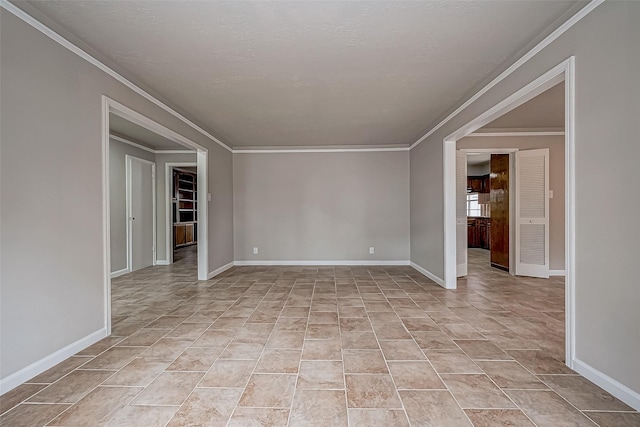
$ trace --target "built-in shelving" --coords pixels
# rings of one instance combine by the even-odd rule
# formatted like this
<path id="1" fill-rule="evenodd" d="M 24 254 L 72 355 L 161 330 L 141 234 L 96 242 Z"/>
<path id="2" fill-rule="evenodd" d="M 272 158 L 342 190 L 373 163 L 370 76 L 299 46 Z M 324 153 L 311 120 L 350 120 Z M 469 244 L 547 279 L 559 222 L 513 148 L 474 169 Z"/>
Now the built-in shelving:
<path id="1" fill-rule="evenodd" d="M 178 169 L 174 169 L 173 174 L 173 207 L 172 212 L 174 235 L 174 248 L 185 246 L 197 243 L 197 174 L 193 172 Z"/>

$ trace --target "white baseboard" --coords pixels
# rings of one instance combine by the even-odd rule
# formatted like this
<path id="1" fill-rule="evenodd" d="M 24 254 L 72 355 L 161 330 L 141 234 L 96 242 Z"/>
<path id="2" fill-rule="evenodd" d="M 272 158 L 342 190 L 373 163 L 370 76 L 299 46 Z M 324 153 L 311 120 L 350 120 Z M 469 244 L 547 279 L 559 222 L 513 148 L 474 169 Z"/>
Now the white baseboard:
<path id="1" fill-rule="evenodd" d="M 156 265 L 166 266 L 172 264 L 167 260 L 156 260 Z"/>
<path id="2" fill-rule="evenodd" d="M 562 276 L 562 277 L 566 276 L 566 270 L 549 270 L 549 276 Z"/>
<path id="3" fill-rule="evenodd" d="M 74 342 L 51 354 L 4 378 L 0 379 L 0 395 L 5 393 L 47 370 L 107 336 L 106 329 L 102 328 Z"/>
<path id="4" fill-rule="evenodd" d="M 231 262 L 213 271 L 208 273 L 207 278 L 210 279 L 227 270 L 234 266 L 234 262 Z"/>
<path id="5" fill-rule="evenodd" d="M 379 261 L 357 260 L 334 260 L 328 261 L 320 260 L 283 260 L 273 261 L 265 260 L 263 261 L 235 261 L 235 266 L 334 266 L 332 265 L 341 266 L 406 266 L 410 265 L 408 260 L 392 261 Z"/>
<path id="6" fill-rule="evenodd" d="M 640 412 L 640 394 L 605 374 L 582 361 L 574 358 L 573 363 L 573 369 L 580 374 L 589 380 L 636 410 Z"/>
<path id="7" fill-rule="evenodd" d="M 123 275 L 129 273 L 128 267 L 124 269 L 116 271 L 110 273 L 110 277 L 113 278 L 115 278 Z"/>
<path id="8" fill-rule="evenodd" d="M 412 262 L 409 264 L 415 269 L 427 277 L 435 282 L 439 285 L 444 288 L 445 286 L 444 280 L 422 267 Z"/>

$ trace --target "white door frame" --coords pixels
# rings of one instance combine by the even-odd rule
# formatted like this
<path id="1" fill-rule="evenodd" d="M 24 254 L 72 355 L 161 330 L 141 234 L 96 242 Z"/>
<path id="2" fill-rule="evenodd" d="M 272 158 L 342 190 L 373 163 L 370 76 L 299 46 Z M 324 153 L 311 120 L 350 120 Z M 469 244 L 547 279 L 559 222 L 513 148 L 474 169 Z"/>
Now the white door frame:
<path id="1" fill-rule="evenodd" d="M 132 273 L 133 269 L 133 234 L 131 229 L 132 207 L 132 201 L 131 161 L 137 161 L 142 163 L 151 165 L 152 171 L 152 211 L 153 243 L 152 266 L 157 265 L 157 232 L 156 227 L 157 221 L 156 204 L 156 163 L 127 154 L 125 157 L 125 163 L 126 167 L 125 171 L 125 188 L 126 196 L 125 209 L 127 218 L 126 225 L 126 239 L 127 245 L 126 249 L 127 261 L 127 270 Z"/>
<path id="2" fill-rule="evenodd" d="M 197 163 L 191 162 L 172 162 L 165 164 L 165 171 L 166 207 L 166 240 L 167 244 L 166 251 L 166 258 L 168 265 L 173 264 L 173 232 L 172 209 L 171 211 L 173 197 L 172 190 L 173 185 L 172 182 L 174 168 L 185 167 L 197 167 Z M 198 193 L 200 191 L 198 187 Z"/>
<path id="3" fill-rule="evenodd" d="M 565 353 L 567 366 L 573 368 L 575 352 L 575 183 L 575 57 L 572 56 L 553 68 L 443 139 L 444 245 L 444 287 L 448 289 L 456 289 L 456 204 L 455 181 L 456 141 L 466 136 L 559 83 L 565 81 L 565 216 L 565 265 L 566 269 L 565 284 Z"/>
<path id="4" fill-rule="evenodd" d="M 176 143 L 196 151 L 197 159 L 197 183 L 199 191 L 197 197 L 199 222 L 198 227 L 198 280 L 207 280 L 208 272 L 208 207 L 207 203 L 208 187 L 208 149 L 192 141 L 103 94 L 102 99 L 102 154 L 103 158 L 102 167 L 103 215 L 103 246 L 104 250 L 103 263 L 104 291 L 104 321 L 107 335 L 111 335 L 111 307 L 110 215 L 109 170 L 109 114 L 112 113 L 154 132 Z"/>

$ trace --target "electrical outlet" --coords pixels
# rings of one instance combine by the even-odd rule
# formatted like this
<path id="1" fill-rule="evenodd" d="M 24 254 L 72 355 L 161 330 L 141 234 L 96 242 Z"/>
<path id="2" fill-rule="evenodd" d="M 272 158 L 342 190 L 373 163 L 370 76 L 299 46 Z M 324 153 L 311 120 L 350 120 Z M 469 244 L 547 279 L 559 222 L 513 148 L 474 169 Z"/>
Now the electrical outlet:
<path id="1" fill-rule="evenodd" d="M 375 254 L 375 248 L 373 247 L 369 247 L 369 254 Z"/>
<path id="2" fill-rule="evenodd" d="M 253 250 L 253 254 L 256 255 L 259 253 L 258 247 L 254 247 Z"/>

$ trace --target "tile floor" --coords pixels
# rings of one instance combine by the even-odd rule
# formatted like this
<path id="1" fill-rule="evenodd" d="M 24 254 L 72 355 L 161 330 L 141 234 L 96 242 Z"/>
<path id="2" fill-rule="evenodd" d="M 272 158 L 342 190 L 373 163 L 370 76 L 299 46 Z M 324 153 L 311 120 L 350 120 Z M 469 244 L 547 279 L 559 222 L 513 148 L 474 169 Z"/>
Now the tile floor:
<path id="1" fill-rule="evenodd" d="M 184 252 L 173 266 L 148 268 L 113 280 L 113 335 L 70 358 L 0 398 L 1 426 L 242 426 L 411 426 L 640 426 L 640 414 L 565 367 L 562 361 L 564 349 L 563 280 L 517 279 L 489 267 L 486 250 L 470 250 L 470 273 L 456 291 L 446 291 L 409 267 L 237 267 L 207 282 L 196 282 L 193 250 Z"/>

